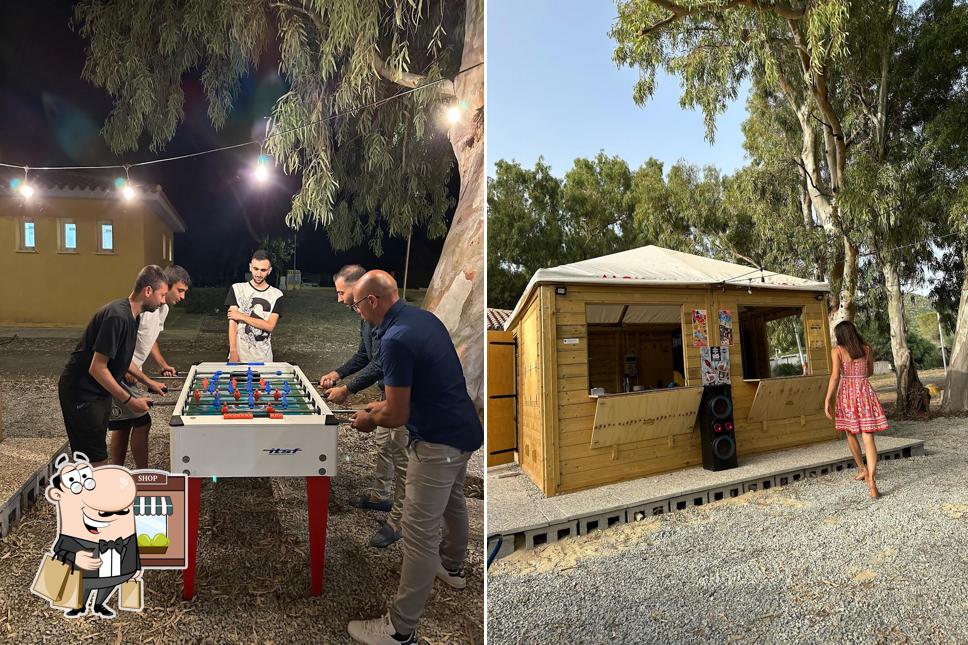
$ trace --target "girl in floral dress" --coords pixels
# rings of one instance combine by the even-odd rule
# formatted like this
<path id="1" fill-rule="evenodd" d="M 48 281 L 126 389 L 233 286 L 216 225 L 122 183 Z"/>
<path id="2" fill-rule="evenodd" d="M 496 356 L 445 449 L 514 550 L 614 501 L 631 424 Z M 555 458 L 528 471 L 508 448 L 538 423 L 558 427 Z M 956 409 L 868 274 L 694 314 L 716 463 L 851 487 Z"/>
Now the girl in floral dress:
<path id="1" fill-rule="evenodd" d="M 825 415 L 835 421 L 836 428 L 847 433 L 848 445 L 860 472 L 854 479 L 866 481 L 872 498 L 879 496 L 875 480 L 877 453 L 873 433 L 884 431 L 889 427 L 884 412 L 868 379 L 873 370 L 873 353 L 850 321 L 843 321 L 835 326 L 837 345 L 832 351 L 832 369 L 825 401 Z M 863 436 L 866 467 L 857 437 L 858 433 Z M 834 416 L 831 412 L 831 400 L 836 390 L 837 396 Z"/>

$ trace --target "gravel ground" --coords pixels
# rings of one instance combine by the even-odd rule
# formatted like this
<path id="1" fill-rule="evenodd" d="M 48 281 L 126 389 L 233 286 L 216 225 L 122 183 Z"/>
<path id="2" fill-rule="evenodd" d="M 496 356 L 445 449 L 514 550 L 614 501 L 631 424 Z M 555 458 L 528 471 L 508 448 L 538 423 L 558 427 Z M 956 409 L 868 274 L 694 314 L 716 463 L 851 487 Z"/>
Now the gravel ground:
<path id="1" fill-rule="evenodd" d="M 342 426 L 339 440 L 342 462 L 331 492 L 323 597 L 310 599 L 304 479 L 227 479 L 203 483 L 196 600 L 182 603 L 180 571 L 150 571 L 146 573 L 146 610 L 139 614 L 124 612 L 111 622 L 90 618 L 70 622 L 28 591 L 42 554 L 54 540 L 55 513 L 52 506 L 43 501 L 30 508 L 11 534 L 0 541 L 0 637 L 13 642 L 73 642 L 210 643 L 243 642 L 327 643 L 346 642 L 347 621 L 381 614 L 396 588 L 402 556 L 400 543 L 382 551 L 366 544 L 382 514 L 360 511 L 348 505 L 348 498 L 368 483 L 375 451 L 368 437 Z M 4 401 L 4 429 L 8 437 L 64 437 L 56 391 L 56 379 L 76 340 L 20 337 L 0 344 L 0 392 Z M 334 303 L 332 289 L 314 289 L 292 294 L 287 315 L 272 338 L 276 359 L 296 363 L 313 380 L 349 357 L 359 344 L 358 317 Z M 468 588 L 457 592 L 437 582 L 418 632 L 423 643 L 483 643 L 483 459 L 479 450 L 469 464 L 467 488 L 472 542 L 467 563 Z M 226 341 L 224 314 L 212 307 L 203 314 L 173 311 L 172 338 L 161 337 L 161 345 L 168 361 L 184 370 L 194 361 L 224 360 Z M 151 466 L 168 467 L 168 408 L 155 408 L 150 439 Z M 221 295 L 201 289 L 189 295 L 217 303 Z M 348 401 L 351 406 L 374 398 L 375 387 Z"/>
<path id="2" fill-rule="evenodd" d="M 871 501 L 864 483 L 851 480 L 853 473 L 838 474 L 744 496 L 559 542 L 528 552 L 519 551 L 495 563 L 488 572 L 488 643 L 584 642 L 589 643 L 968 643 L 968 482 L 966 478 L 968 418 L 939 418 L 925 422 L 896 422 L 896 435 L 925 439 L 927 455 L 879 465 L 877 475 L 882 498 Z"/>

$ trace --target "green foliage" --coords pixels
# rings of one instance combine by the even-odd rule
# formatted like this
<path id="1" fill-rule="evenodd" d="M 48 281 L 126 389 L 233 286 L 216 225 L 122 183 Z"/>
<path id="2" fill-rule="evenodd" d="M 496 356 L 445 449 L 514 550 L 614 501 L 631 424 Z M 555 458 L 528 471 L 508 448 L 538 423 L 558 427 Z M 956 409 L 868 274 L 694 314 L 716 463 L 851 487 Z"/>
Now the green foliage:
<path id="1" fill-rule="evenodd" d="M 803 368 L 800 362 L 793 364 L 786 363 L 775 366 L 772 371 L 772 376 L 777 377 L 800 376 L 803 374 Z"/>
<path id="2" fill-rule="evenodd" d="M 872 262 L 868 262 L 862 271 L 858 315 L 855 321 L 859 332 L 874 351 L 875 360 L 887 360 L 893 363 L 893 353 L 891 345 L 891 329 L 885 313 L 887 303 L 882 284 L 883 278 L 877 266 Z M 927 298 L 914 294 L 905 294 L 905 315 L 907 330 L 906 340 L 915 365 L 919 369 L 930 369 L 943 366 L 937 332 L 937 319 Z"/>
<path id="3" fill-rule="evenodd" d="M 742 81 L 755 77 L 765 81 L 778 90 L 777 70 L 779 65 L 799 61 L 797 51 L 805 54 L 814 73 L 844 56 L 847 50 L 848 0 L 834 0 L 806 5 L 804 9 L 782 2 L 745 2 L 725 3 L 715 0 L 687 0 L 675 3 L 675 10 L 668 8 L 672 3 L 629 1 L 618 2 L 618 20 L 609 35 L 618 43 L 613 58 L 618 65 L 638 68 L 640 76 L 633 89 L 633 100 L 641 105 L 653 96 L 657 72 L 663 70 L 679 78 L 683 91 L 680 103 L 683 108 L 701 108 L 705 117 L 707 139 L 713 140 L 716 119 L 736 97 Z M 803 43 L 796 43 L 792 32 L 794 25 Z"/>
<path id="4" fill-rule="evenodd" d="M 300 173 L 303 182 L 285 219 L 294 228 L 306 223 L 325 226 L 333 249 L 342 250 L 365 242 L 379 255 L 386 235 L 405 237 L 413 227 L 424 228 L 430 238 L 446 234 L 446 213 L 453 203 L 447 191 L 454 159 L 447 136 L 439 125 L 440 87 L 424 87 L 396 100 L 386 101 L 404 88 L 385 79 L 414 71 L 424 75 L 423 85 L 457 73 L 463 41 L 464 3 L 448 0 L 411 2 L 290 0 L 167 0 L 151 3 L 80 1 L 75 8 L 76 27 L 88 43 L 83 77 L 106 90 L 115 104 L 102 132 L 116 153 L 136 149 L 144 135 L 153 151 L 163 149 L 184 117 L 182 78 L 198 69 L 208 102 L 208 114 L 215 128 L 224 126 L 245 76 L 253 71 L 274 40 L 287 89 L 273 108 L 271 134 L 266 143 L 269 154 L 286 173 Z"/>
<path id="5" fill-rule="evenodd" d="M 275 278 L 278 282 L 280 276 L 285 276 L 288 265 L 292 258 L 295 248 L 295 240 L 288 238 L 270 236 L 266 235 L 259 243 L 259 248 L 266 250 L 271 258 Z"/>
<path id="6" fill-rule="evenodd" d="M 802 348 L 803 338 L 803 322 L 800 314 L 767 322 L 766 326 L 768 341 L 768 346 L 771 354 L 791 354 L 798 352 L 797 336 L 799 336 Z"/>
<path id="7" fill-rule="evenodd" d="M 790 196 L 770 176 L 748 168 L 725 178 L 713 167 L 703 169 L 683 163 L 674 164 L 665 174 L 662 162 L 650 158 L 632 173 L 624 160 L 601 153 L 593 160 L 577 159 L 562 180 L 551 175 L 549 167 L 540 158 L 533 169 L 525 169 L 515 162 L 497 161 L 495 177 L 488 179 L 488 305 L 512 309 L 535 271 L 651 244 L 745 264 L 755 263 L 770 270 L 807 275 L 813 273 L 811 237 L 805 237 L 799 215 L 790 204 Z"/>
<path id="8" fill-rule="evenodd" d="M 911 331 L 907 337 L 908 347 L 911 352 L 914 363 L 918 369 L 930 369 L 939 368 L 943 366 L 940 348 L 916 332 Z"/>
<path id="9" fill-rule="evenodd" d="M 567 253 L 565 248 L 563 224 L 563 189 L 561 181 L 550 174 L 550 168 L 539 158 L 533 170 L 524 169 L 518 163 L 499 160 L 496 164 L 496 176 L 488 179 L 488 193 L 487 302 L 490 307 L 512 308 L 524 290 L 532 274 L 539 268 L 567 263 Z"/>

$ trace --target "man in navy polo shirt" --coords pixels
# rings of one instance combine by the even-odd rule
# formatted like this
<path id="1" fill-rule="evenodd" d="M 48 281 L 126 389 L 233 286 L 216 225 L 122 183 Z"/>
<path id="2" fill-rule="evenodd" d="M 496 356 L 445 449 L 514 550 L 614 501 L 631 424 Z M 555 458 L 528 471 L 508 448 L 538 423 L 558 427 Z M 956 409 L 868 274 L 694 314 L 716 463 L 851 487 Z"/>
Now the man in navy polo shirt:
<path id="1" fill-rule="evenodd" d="M 466 585 L 462 566 L 468 543 L 468 520 L 463 490 L 468 458 L 483 445 L 483 429 L 475 407 L 467 393 L 465 379 L 454 345 L 443 323 L 431 313 L 400 301 L 395 280 L 383 271 L 369 271 L 355 285 L 353 308 L 375 328 L 380 341 L 379 360 L 383 368 L 386 398 L 354 416 L 351 426 L 362 432 L 371 432 L 378 426 L 395 427 L 406 424 L 409 434 L 408 463 L 402 525 L 404 555 L 399 588 L 386 616 L 370 620 L 349 622 L 348 631 L 355 640 L 372 645 L 416 643 L 416 628 L 429 597 L 435 577 L 458 590 Z M 441 521 L 445 529 L 441 541 Z"/>

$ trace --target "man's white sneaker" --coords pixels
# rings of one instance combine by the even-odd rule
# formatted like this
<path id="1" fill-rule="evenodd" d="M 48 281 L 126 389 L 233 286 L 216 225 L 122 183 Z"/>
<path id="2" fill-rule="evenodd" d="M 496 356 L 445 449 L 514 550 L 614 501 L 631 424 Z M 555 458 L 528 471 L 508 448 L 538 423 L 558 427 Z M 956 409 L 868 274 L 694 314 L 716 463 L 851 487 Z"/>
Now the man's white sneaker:
<path id="1" fill-rule="evenodd" d="M 466 580 L 463 567 L 459 567 L 454 571 L 448 570 L 442 563 L 438 562 L 436 573 L 436 577 L 442 580 L 449 586 L 456 589 L 464 589 L 466 586 Z"/>
<path id="2" fill-rule="evenodd" d="M 416 645 L 417 639 L 415 630 L 408 635 L 399 635 L 391 623 L 389 613 L 381 617 L 369 620 L 350 621 L 348 625 L 348 632 L 353 639 L 367 645 Z"/>

